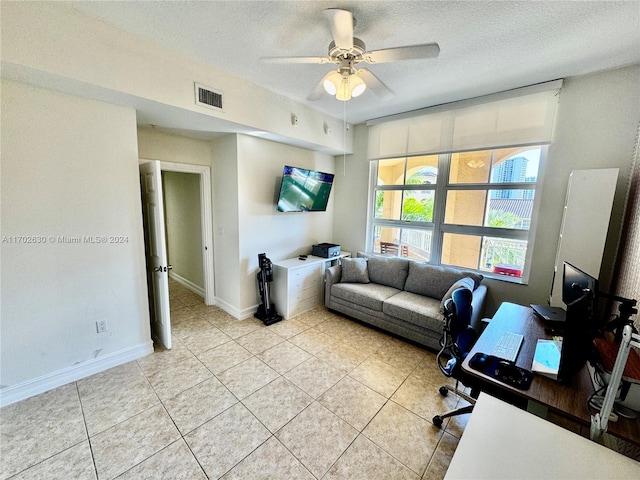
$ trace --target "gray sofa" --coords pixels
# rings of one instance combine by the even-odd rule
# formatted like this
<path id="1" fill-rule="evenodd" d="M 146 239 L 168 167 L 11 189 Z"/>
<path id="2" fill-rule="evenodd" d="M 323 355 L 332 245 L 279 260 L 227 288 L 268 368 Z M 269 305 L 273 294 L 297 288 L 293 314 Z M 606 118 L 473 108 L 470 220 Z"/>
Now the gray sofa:
<path id="1" fill-rule="evenodd" d="M 328 309 L 333 310 L 406 338 L 438 351 L 442 332 L 443 322 L 442 307 L 446 299 L 451 297 L 453 290 L 462 286 L 469 288 L 473 293 L 473 307 L 472 326 L 479 332 L 479 324 L 482 319 L 487 289 L 485 285 L 480 283 L 483 277 L 479 274 L 448 267 L 435 266 L 402 258 L 365 254 L 359 251 L 358 258 L 342 260 L 342 265 L 329 267 L 325 273 L 325 304 Z"/>

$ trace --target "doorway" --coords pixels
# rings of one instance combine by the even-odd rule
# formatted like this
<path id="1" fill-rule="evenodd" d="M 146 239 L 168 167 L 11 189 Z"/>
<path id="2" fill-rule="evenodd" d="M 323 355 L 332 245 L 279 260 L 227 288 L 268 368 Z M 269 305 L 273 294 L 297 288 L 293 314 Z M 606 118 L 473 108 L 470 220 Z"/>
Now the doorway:
<path id="1" fill-rule="evenodd" d="M 195 184 L 199 186 L 199 220 L 191 218 L 191 223 L 199 223 L 200 241 L 194 241 L 201 254 L 196 256 L 200 265 L 193 266 L 193 257 L 189 269 L 197 271 L 196 278 L 201 274 L 202 282 L 201 286 L 196 282 L 191 282 L 184 276 L 178 275 L 184 285 L 203 297 L 205 305 L 214 305 L 214 295 L 211 190 L 210 171 L 208 167 L 140 159 L 141 170 L 146 166 L 152 166 L 158 177 L 168 172 L 197 175 Z M 146 209 L 156 217 L 154 222 L 150 222 L 145 218 L 144 227 L 148 250 L 150 246 L 165 253 L 164 265 L 160 270 L 160 275 L 158 275 L 158 268 L 149 262 L 149 250 L 147 254 L 148 277 L 155 279 L 149 286 L 152 334 L 153 340 L 167 348 L 171 348 L 171 329 L 169 297 L 169 273 L 172 267 L 166 261 L 168 239 L 164 203 L 163 183 L 159 177 L 155 183 L 156 197 L 161 198 L 158 208 Z M 152 223 L 162 225 L 160 229 L 149 228 Z M 143 187 L 143 205 L 146 188 L 146 183 Z M 193 185 L 194 177 L 186 176 L 189 180 Z M 163 309 L 156 307 L 160 304 L 164 305 Z M 169 228 L 180 228 L 174 225 Z M 179 241 L 174 238 L 174 243 Z"/>
<path id="2" fill-rule="evenodd" d="M 200 182 L 198 174 L 169 171 L 161 171 L 162 183 L 166 243 L 167 247 L 167 261 L 172 267 L 169 272 L 170 286 L 175 283 L 180 284 L 195 295 L 201 297 L 204 304 L 204 284 L 203 253 L 200 196 Z M 175 310 L 172 303 L 170 309 Z"/>

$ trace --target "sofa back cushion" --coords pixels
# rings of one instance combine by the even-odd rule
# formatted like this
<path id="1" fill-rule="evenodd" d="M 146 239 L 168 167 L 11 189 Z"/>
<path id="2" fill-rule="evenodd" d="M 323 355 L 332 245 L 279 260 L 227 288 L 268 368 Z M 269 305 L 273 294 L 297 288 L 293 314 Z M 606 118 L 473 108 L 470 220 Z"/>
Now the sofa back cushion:
<path id="1" fill-rule="evenodd" d="M 386 257 L 373 255 L 368 257 L 368 274 L 371 282 L 392 287 L 403 290 L 405 285 L 409 269 L 410 261 L 397 257 Z"/>
<path id="2" fill-rule="evenodd" d="M 453 284 L 462 278 L 467 277 L 471 278 L 474 282 L 474 289 L 479 285 L 483 275 L 448 267 L 431 265 L 425 263 L 411 262 L 409 268 L 404 290 L 414 293 L 431 297 L 431 298 L 442 299 Z"/>

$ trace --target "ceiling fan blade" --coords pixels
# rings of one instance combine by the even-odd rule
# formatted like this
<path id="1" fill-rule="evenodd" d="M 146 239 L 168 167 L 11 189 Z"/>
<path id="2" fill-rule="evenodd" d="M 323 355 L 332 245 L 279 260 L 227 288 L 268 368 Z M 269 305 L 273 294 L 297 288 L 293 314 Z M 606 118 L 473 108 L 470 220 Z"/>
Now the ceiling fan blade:
<path id="1" fill-rule="evenodd" d="M 351 50 L 353 47 L 353 17 L 350 11 L 334 8 L 324 10 L 325 14 L 330 21 L 330 25 L 331 31 L 336 47 L 342 50 Z"/>
<path id="2" fill-rule="evenodd" d="M 382 81 L 367 69 L 361 67 L 356 73 L 365 83 L 370 90 L 379 97 L 384 100 L 390 99 L 395 93 L 387 87 Z"/>
<path id="3" fill-rule="evenodd" d="M 331 60 L 327 57 L 310 57 L 265 57 L 261 58 L 261 62 L 265 63 L 284 64 L 322 64 L 331 63 Z"/>
<path id="4" fill-rule="evenodd" d="M 434 58 L 438 56 L 440 51 L 439 45 L 435 42 L 430 44 L 426 44 L 410 46 L 392 48 L 366 52 L 363 55 L 363 59 L 368 63 L 382 63 L 405 60 L 430 58 Z"/>

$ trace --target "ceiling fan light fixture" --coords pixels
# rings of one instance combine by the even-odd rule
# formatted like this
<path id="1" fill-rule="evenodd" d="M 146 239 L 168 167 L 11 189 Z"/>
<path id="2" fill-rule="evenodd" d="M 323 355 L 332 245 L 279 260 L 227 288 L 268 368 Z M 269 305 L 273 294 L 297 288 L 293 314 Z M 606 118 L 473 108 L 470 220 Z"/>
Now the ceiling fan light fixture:
<path id="1" fill-rule="evenodd" d="M 366 85 L 364 81 L 360 77 L 356 75 L 352 75 L 350 78 L 350 89 L 352 97 L 357 97 L 363 93 L 366 89 Z"/>
<path id="2" fill-rule="evenodd" d="M 336 71 L 332 72 L 324 79 L 323 84 L 325 91 L 331 95 L 336 95 L 339 86 L 342 81 L 342 76 Z"/>
<path id="3" fill-rule="evenodd" d="M 337 90 L 336 95 L 336 99 L 342 101 L 346 101 L 350 100 L 352 95 L 350 85 L 349 76 L 343 76 Z"/>

